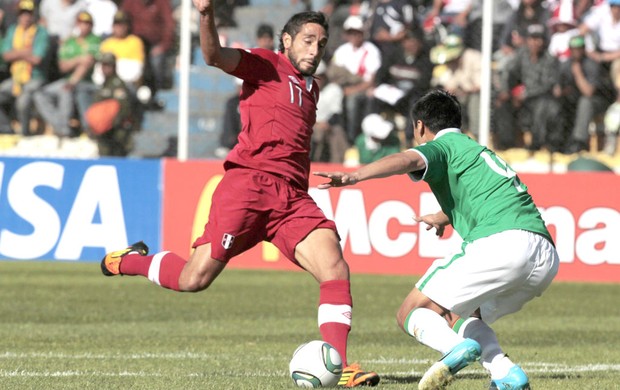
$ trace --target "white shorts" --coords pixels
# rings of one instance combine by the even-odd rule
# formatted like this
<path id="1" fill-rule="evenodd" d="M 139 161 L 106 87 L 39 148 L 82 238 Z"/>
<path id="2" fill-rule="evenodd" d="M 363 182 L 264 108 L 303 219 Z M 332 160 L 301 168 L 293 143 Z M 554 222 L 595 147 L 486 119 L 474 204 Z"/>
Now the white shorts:
<path id="1" fill-rule="evenodd" d="M 468 317 L 479 307 L 484 322 L 491 323 L 508 314 L 516 312 L 522 308 L 525 303 L 540 295 L 548 287 L 559 270 L 559 258 L 554 246 L 543 236 L 523 230 L 509 230 L 463 244 L 461 253 L 436 260 L 416 284 L 417 288 L 426 296 L 443 307 L 464 318 Z"/>

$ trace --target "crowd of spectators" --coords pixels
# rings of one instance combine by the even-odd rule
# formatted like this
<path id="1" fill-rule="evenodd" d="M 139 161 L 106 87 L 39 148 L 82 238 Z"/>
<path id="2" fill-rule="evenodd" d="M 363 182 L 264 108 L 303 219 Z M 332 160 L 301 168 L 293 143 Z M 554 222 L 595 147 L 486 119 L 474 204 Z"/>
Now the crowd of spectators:
<path id="1" fill-rule="evenodd" d="M 620 0 L 493 0 L 493 57 L 491 133 L 493 147 L 499 150 L 524 147 L 532 151 L 544 150 L 569 154 L 589 150 L 592 132 L 605 140 L 604 153 L 615 155 L 618 130 L 615 118 L 620 108 Z M 390 0 L 367 1 L 357 0 L 333 0 L 309 4 L 309 8 L 326 12 L 338 26 L 330 32 L 330 41 L 325 58 L 327 72 L 316 76 L 324 78 L 330 87 L 330 95 L 342 95 L 341 111 L 333 122 L 345 131 L 349 149 L 367 145 L 382 147 L 381 139 L 374 137 L 371 143 L 362 122 L 370 116 L 376 124 L 380 116 L 386 125 L 377 133 L 392 141 L 384 129 L 397 134 L 401 148 L 410 147 L 412 140 L 407 112 L 412 103 L 431 88 L 443 88 L 455 94 L 463 105 L 464 130 L 474 138 L 479 136 L 479 116 L 480 104 L 482 0 L 436 0 L 424 1 Z M 344 162 L 340 148 L 321 147 L 321 152 L 313 155 L 316 161 Z M 337 155 L 335 159 L 329 154 L 330 149 Z M 334 87 L 342 89 L 334 94 Z"/>
<path id="2" fill-rule="evenodd" d="M 480 111 L 482 0 L 376 0 L 319 0 L 302 2 L 308 10 L 320 10 L 330 16 L 330 38 L 324 61 L 316 75 L 322 86 L 314 135 L 312 157 L 314 161 L 347 163 L 347 151 L 354 150 L 355 160 L 365 162 L 394 149 L 395 139 L 400 149 L 410 147 L 413 141 L 408 110 L 414 102 L 431 88 L 443 88 L 455 94 L 463 106 L 463 130 L 476 140 L 480 134 Z M 493 5 L 491 140 L 495 149 L 525 148 L 531 151 L 543 150 L 571 154 L 590 149 L 590 136 L 594 132 L 605 140 L 604 152 L 613 156 L 616 152 L 620 103 L 620 0 L 494 0 Z M 234 145 L 228 142 L 226 150 Z"/>
<path id="3" fill-rule="evenodd" d="M 368 116 L 391 132 L 364 144 L 380 148 L 398 138 L 401 149 L 412 145 L 411 124 L 407 115 L 410 105 L 431 88 L 444 88 L 454 93 L 464 106 L 464 130 L 474 138 L 479 136 L 482 0 L 310 0 L 293 2 L 299 7 L 325 12 L 330 18 L 330 40 L 321 70 L 322 98 L 331 102 L 319 108 L 313 157 L 317 161 L 344 162 L 346 151 L 370 136 L 362 124 Z M 130 104 L 132 120 L 124 120 L 124 135 L 130 122 L 134 131 L 140 128 L 140 117 L 144 109 L 159 109 L 157 91 L 171 87 L 170 59 L 174 57 L 176 27 L 173 12 L 179 1 L 165 0 L 0 0 L 0 133 L 30 135 L 51 131 L 61 138 L 86 134 L 100 141 L 103 135 L 93 132 L 90 122 L 99 115 L 86 115 L 109 77 L 102 70 L 113 63 L 102 64 L 102 53 L 114 55 L 114 73 L 128 93 L 121 104 Z M 620 109 L 620 0 L 494 0 L 493 5 L 493 56 L 491 140 L 498 151 L 521 146 L 534 151 L 542 149 L 569 154 L 587 150 L 592 132 L 605 139 L 604 152 L 615 154 L 618 129 L 614 119 Z M 245 0 L 221 0 L 230 6 L 218 19 L 219 27 L 235 27 L 234 7 L 252 3 Z M 262 35 L 249 45 L 262 45 L 258 39 L 266 39 L 268 47 L 279 39 L 271 26 L 264 25 Z M 233 145 L 237 128 L 225 128 L 222 137 L 223 154 Z M 230 96 L 227 127 L 237 127 L 234 104 L 236 96 Z"/>
<path id="4" fill-rule="evenodd" d="M 97 141 L 100 155 L 126 156 L 131 150 L 131 134 L 139 129 L 143 110 L 162 108 L 156 98 L 157 91 L 170 87 L 171 69 L 167 65 L 173 54 L 176 35 L 171 2 L 167 0 L 18 0 L 3 1 L 0 16 L 0 133 L 28 136 L 51 132 L 62 140 L 85 134 Z"/>

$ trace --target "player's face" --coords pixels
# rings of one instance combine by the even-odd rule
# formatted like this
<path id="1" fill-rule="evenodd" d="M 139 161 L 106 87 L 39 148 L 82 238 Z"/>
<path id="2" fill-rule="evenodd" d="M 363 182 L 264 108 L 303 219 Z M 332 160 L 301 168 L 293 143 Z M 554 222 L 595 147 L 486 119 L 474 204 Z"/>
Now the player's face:
<path id="1" fill-rule="evenodd" d="M 289 34 L 284 34 L 283 39 L 285 53 L 293 65 L 302 75 L 307 76 L 313 75 L 317 68 L 325 52 L 327 41 L 327 37 L 326 32 L 323 27 L 318 24 L 312 23 L 306 23 L 301 29 L 294 39 Z"/>

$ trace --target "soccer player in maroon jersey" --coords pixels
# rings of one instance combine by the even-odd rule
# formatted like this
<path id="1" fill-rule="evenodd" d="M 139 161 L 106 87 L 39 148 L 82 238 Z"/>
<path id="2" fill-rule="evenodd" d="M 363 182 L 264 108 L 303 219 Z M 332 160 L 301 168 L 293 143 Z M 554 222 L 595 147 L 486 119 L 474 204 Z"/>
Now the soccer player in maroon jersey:
<path id="1" fill-rule="evenodd" d="M 120 251 L 107 254 L 100 265 L 105 275 L 143 275 L 162 287 L 178 291 L 196 292 L 206 289 L 224 269 L 230 259 L 263 241 L 272 242 L 291 261 L 310 273 L 320 284 L 318 322 L 322 337 L 339 351 L 345 366 L 339 385 L 349 387 L 378 384 L 380 378 L 376 373 L 363 371 L 358 364 L 347 364 L 347 340 L 351 325 L 352 302 L 348 266 L 343 258 L 335 223 L 327 219 L 308 193 L 311 138 L 319 92 L 313 76 L 324 54 L 328 38 L 328 23 L 324 14 L 317 12 L 302 12 L 291 17 L 281 32 L 279 53 L 263 49 L 245 50 L 221 47 L 214 21 L 214 8 L 211 0 L 192 0 L 200 13 L 200 44 L 206 63 L 244 80 L 240 98 L 242 128 L 238 143 L 228 155 L 224 164 L 226 173 L 213 195 L 209 219 L 203 234 L 193 244 L 194 250 L 188 261 L 174 253 L 165 251 L 149 256 L 147 247 L 142 241 Z"/>

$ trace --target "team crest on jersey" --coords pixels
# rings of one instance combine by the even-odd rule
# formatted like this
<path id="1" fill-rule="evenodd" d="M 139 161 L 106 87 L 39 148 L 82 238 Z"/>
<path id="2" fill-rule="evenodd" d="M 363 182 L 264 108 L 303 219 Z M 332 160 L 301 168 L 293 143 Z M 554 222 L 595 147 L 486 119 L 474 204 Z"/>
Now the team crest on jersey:
<path id="1" fill-rule="evenodd" d="M 230 249 L 232 246 L 235 238 L 233 235 L 226 233 L 223 235 L 222 242 L 222 246 L 226 249 Z"/>
<path id="2" fill-rule="evenodd" d="M 295 77 L 291 75 L 288 75 L 289 80 L 295 84 L 299 85 L 299 80 Z"/>

